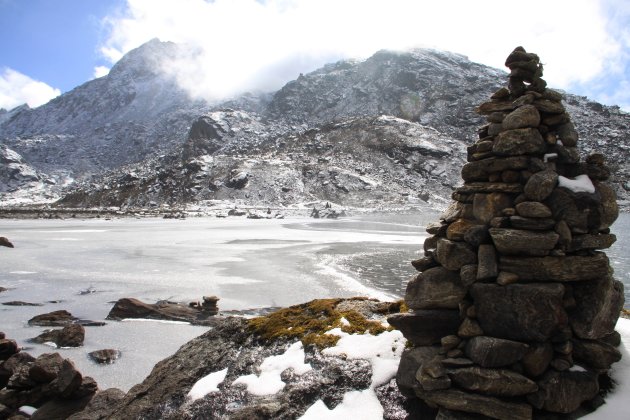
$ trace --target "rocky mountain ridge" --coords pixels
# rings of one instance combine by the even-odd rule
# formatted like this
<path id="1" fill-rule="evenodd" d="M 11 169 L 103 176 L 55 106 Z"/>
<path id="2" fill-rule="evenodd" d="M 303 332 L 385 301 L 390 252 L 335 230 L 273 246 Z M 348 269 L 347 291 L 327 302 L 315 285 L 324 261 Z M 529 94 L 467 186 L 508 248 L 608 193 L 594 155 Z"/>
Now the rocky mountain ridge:
<path id="1" fill-rule="evenodd" d="M 285 206 L 328 200 L 341 205 L 385 208 L 405 205 L 443 206 L 459 181 L 459 169 L 466 156 L 466 144 L 471 144 L 482 121 L 473 107 L 497 88 L 505 73 L 470 61 L 462 55 L 425 49 L 405 52 L 380 51 L 364 61 L 344 60 L 300 76 L 273 94 L 249 94 L 217 104 L 191 100 L 172 78 L 159 70 L 161 64 L 186 51 L 173 44 L 153 40 L 126 55 L 105 78 L 93 80 L 37 109 L 18 112 L 0 124 L 1 141 L 23 157 L 26 163 L 61 185 L 72 184 L 69 190 L 52 192 L 64 196 L 60 205 L 84 207 L 154 207 L 229 201 L 248 205 Z M 614 107 L 604 106 L 582 97 L 565 94 L 565 105 L 575 121 L 581 140 L 581 154 L 597 149 L 606 155 L 613 174 L 613 183 L 621 201 L 628 199 L 628 139 L 630 115 Z M 29 189 L 3 193 L 5 202 L 26 191 L 39 193 L 45 189 Z M 415 135 L 422 146 L 413 146 Z"/>

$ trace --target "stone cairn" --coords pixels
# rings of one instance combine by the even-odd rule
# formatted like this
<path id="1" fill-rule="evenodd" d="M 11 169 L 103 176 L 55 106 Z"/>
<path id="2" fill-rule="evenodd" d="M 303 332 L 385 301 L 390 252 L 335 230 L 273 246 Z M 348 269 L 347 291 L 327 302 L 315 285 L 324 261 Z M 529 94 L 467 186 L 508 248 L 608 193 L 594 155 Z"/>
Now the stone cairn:
<path id="1" fill-rule="evenodd" d="M 405 299 L 409 312 L 389 317 L 389 323 L 400 330 L 412 345 L 403 353 L 396 381 L 405 396 L 421 398 L 442 419 L 479 418 L 466 412 L 497 419 L 560 418 L 596 408 L 603 401 L 599 391 L 612 364 L 620 359 L 620 335 L 613 329 L 623 306 L 623 284 L 615 280 L 604 251 L 616 240 L 609 228 L 619 214 L 613 189 L 605 183 L 610 173 L 601 154 L 594 154 L 580 162 L 577 133 L 561 102 L 562 94 L 546 88 L 539 57 L 518 47 L 507 57 L 506 64 L 510 71 L 507 88 L 501 88 L 476 109 L 489 122 L 479 130 L 479 140 L 468 148 L 468 162 L 462 167 L 463 186 L 454 191 L 452 204 L 442 215 L 439 222 L 427 226 L 430 237 L 424 242 L 424 257 L 411 262 L 420 273 L 408 282 Z"/>

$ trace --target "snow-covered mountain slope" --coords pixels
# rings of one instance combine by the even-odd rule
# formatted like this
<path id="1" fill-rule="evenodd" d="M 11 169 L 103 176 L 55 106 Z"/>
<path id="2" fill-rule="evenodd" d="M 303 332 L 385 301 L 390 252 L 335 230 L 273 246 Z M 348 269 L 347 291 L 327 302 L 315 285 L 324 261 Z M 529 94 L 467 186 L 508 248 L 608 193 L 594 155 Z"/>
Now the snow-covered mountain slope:
<path id="1" fill-rule="evenodd" d="M 222 103 L 210 104 L 192 100 L 162 68 L 164 64 L 189 51 L 174 44 L 153 40 L 124 56 L 107 76 L 87 83 L 36 109 L 13 110 L 0 115 L 0 139 L 35 169 L 57 179 L 68 174 L 79 181 L 63 202 L 67 205 L 140 205 L 179 204 L 208 200 L 242 200 L 247 203 L 272 205 L 310 200 L 329 200 L 341 204 L 394 205 L 419 199 L 436 205 L 449 199 L 452 188 L 460 182 L 459 171 L 466 154 L 465 145 L 472 143 L 483 120 L 473 110 L 506 81 L 507 73 L 469 61 L 466 57 L 451 53 L 422 49 L 405 52 L 380 51 L 365 61 L 344 60 L 298 77 L 273 94 L 247 94 Z M 605 153 L 613 173 L 613 183 L 621 200 L 629 200 L 630 114 L 566 93 L 566 105 L 581 136 L 579 146 L 584 156 L 595 150 Z M 428 147 L 415 148 L 408 143 L 415 139 Z M 237 175 L 245 177 L 238 182 L 230 181 Z"/>
<path id="2" fill-rule="evenodd" d="M 45 171 L 54 171 L 61 168 L 73 171 L 75 176 L 90 175 L 103 169 L 110 169 L 125 164 L 139 161 L 154 153 L 169 150 L 181 142 L 193 120 L 208 108 L 207 103 L 191 100 L 186 92 L 177 85 L 176 81 L 161 70 L 163 62 L 173 59 L 184 51 L 175 44 L 154 40 L 126 54 L 111 70 L 107 76 L 90 81 L 70 91 L 35 109 L 25 108 L 15 112 L 0 125 L 0 137 L 5 144 L 17 151 L 33 166 Z"/>

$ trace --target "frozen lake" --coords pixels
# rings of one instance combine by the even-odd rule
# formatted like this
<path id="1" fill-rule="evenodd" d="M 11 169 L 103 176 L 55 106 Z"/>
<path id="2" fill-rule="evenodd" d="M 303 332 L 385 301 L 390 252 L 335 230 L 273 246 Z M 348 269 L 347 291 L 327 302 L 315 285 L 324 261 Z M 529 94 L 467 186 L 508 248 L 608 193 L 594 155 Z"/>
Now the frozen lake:
<path id="1" fill-rule="evenodd" d="M 0 302 L 19 300 L 45 304 L 38 307 L 0 306 L 0 329 L 35 355 L 56 350 L 73 360 L 81 372 L 96 379 L 101 389 L 114 386 L 125 390 L 145 377 L 156 362 L 171 354 L 185 342 L 204 332 L 208 328 L 169 323 L 132 321 L 126 322 L 109 322 L 104 327 L 86 327 L 86 339 L 83 348 L 55 350 L 43 345 L 31 344 L 26 340 L 40 334 L 44 328 L 27 326 L 27 320 L 38 314 L 63 309 L 82 319 L 103 320 L 116 300 L 123 297 L 135 297 L 147 302 L 165 299 L 183 302 L 198 300 L 204 295 L 218 295 L 220 310 L 238 310 L 297 304 L 316 298 L 366 296 L 389 300 L 401 299 L 408 279 L 416 272 L 408 262 L 420 256 L 426 223 L 437 220 L 437 213 L 403 215 L 371 215 L 334 221 L 307 219 L 266 220 L 197 218 L 185 220 L 142 219 L 88 220 L 0 220 L 0 236 L 7 236 L 15 245 L 14 249 L 0 248 L 0 286 L 10 289 L 0 294 Z M 630 238 L 621 236 L 621 232 L 630 232 L 630 215 L 622 214 L 612 229 L 620 238 L 608 253 L 617 278 L 626 283 L 626 299 L 630 290 Z M 87 352 L 103 348 L 116 348 L 122 350 L 123 356 L 112 365 L 98 366 L 88 359 Z M 79 293 L 88 289 L 96 291 L 89 294 Z"/>
<path id="2" fill-rule="evenodd" d="M 400 298 L 414 270 L 408 262 L 418 256 L 426 235 L 422 226 L 436 218 L 435 214 L 390 217 L 376 215 L 332 221 L 307 219 L 266 220 L 197 218 L 185 220 L 142 219 L 90 220 L 0 220 L 0 236 L 7 236 L 15 245 L 14 249 L 0 248 L 0 286 L 10 289 L 0 295 L 0 302 L 17 300 L 45 304 L 38 307 L 0 306 L 2 318 L 0 329 L 34 354 L 55 351 L 49 347 L 25 341 L 40 334 L 44 328 L 27 326 L 26 322 L 35 315 L 64 308 L 80 319 L 103 320 L 116 300 L 123 297 L 135 297 L 150 303 L 163 299 L 185 302 L 200 300 L 203 295 L 218 295 L 220 310 L 238 310 L 297 304 L 317 298 L 367 296 L 390 300 Z M 105 327 L 87 327 L 84 347 L 77 349 L 60 349 L 62 356 L 71 358 L 83 374 L 94 377 L 102 389 L 112 386 L 126 389 L 144 378 L 155 363 L 173 352 L 183 343 L 204 332 L 207 328 L 163 323 L 135 322 L 109 322 Z M 119 348 L 124 354 L 114 365 L 98 366 L 88 359 L 87 352 L 104 348 Z M 79 293 L 88 289 L 96 291 L 89 294 Z"/>

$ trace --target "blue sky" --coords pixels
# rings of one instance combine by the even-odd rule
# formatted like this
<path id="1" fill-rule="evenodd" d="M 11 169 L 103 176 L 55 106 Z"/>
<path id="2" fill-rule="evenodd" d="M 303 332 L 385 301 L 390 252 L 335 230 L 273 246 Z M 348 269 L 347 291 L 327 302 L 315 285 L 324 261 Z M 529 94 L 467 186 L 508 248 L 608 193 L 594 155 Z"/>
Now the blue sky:
<path id="1" fill-rule="evenodd" d="M 0 108 L 9 109 L 25 102 L 34 107 L 95 77 L 104 75 L 123 54 L 154 37 L 193 45 L 200 53 L 193 60 L 175 63 L 164 71 L 172 73 L 193 96 L 214 99 L 253 89 L 276 89 L 302 72 L 308 72 L 332 60 L 348 57 L 365 58 L 382 48 L 399 49 L 430 47 L 462 53 L 474 61 L 500 68 L 507 54 L 518 44 L 539 54 L 545 64 L 545 77 L 551 86 L 630 110 L 630 0 L 531 0 L 527 3 L 495 0 L 478 1 L 460 0 L 427 1 L 415 0 L 0 0 Z"/>

